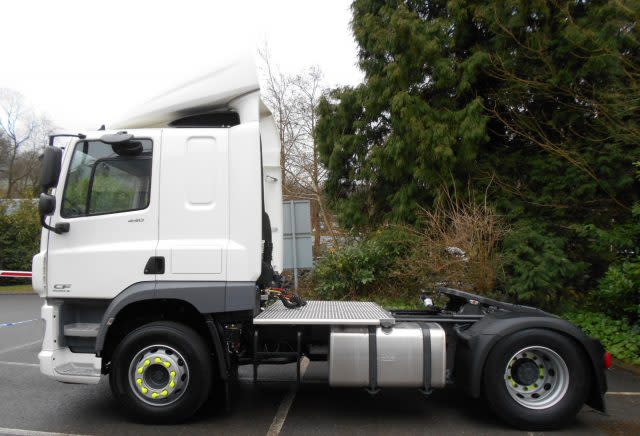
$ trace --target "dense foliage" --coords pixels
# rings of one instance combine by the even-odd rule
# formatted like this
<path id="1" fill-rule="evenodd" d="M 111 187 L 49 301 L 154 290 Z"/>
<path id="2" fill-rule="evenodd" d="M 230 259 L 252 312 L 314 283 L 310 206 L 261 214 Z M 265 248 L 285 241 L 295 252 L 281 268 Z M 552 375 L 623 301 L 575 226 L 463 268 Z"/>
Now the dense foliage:
<path id="1" fill-rule="evenodd" d="M 315 291 L 316 296 L 323 299 L 356 299 L 369 296 L 389 287 L 395 288 L 392 283 L 392 274 L 397 261 L 405 255 L 407 250 L 411 245 L 412 235 L 400 228 L 388 228 L 373 232 L 364 239 L 351 239 L 339 249 L 330 251 L 317 265 L 314 273 L 314 277 L 317 284 Z"/>
<path id="2" fill-rule="evenodd" d="M 594 294 L 593 299 L 599 309 L 611 316 L 618 317 L 623 316 L 635 322 L 640 319 L 640 257 L 633 260 L 626 261 L 619 265 L 612 265 L 609 269 L 600 283 L 598 290 Z"/>
<path id="3" fill-rule="evenodd" d="M 513 0 L 508 2 L 482 1 L 355 0 L 352 5 L 354 34 L 359 47 L 359 59 L 366 78 L 361 86 L 334 89 L 319 105 L 320 118 L 316 131 L 321 158 L 328 169 L 327 194 L 343 225 L 363 230 L 387 222 L 414 222 L 421 207 L 428 208 L 454 190 L 468 190 L 484 195 L 513 228 L 504 241 L 505 278 L 501 286 L 518 300 L 551 306 L 570 296 L 580 296 L 595 288 L 611 265 L 623 265 L 640 251 L 640 226 L 632 211 L 640 196 L 640 184 L 634 178 L 633 162 L 640 160 L 640 81 L 640 3 L 636 0 L 535 1 Z"/>
<path id="4" fill-rule="evenodd" d="M 29 200 L 22 200 L 16 209 L 7 214 L 10 203 L 0 205 L 0 269 L 11 270 L 30 271 L 32 258 L 39 250 L 40 234 L 41 229 L 38 218 L 37 204 Z"/>
<path id="5" fill-rule="evenodd" d="M 442 205 L 431 211 L 421 210 L 416 225 L 390 225 L 345 242 L 342 246 L 327 253 L 318 263 L 312 275 L 315 283 L 314 297 L 329 299 L 374 299 L 380 302 L 388 302 L 396 306 L 418 304 L 422 289 L 430 291 L 438 284 L 446 283 L 462 289 L 493 295 L 495 283 L 501 273 L 503 259 L 496 248 L 504 233 L 504 224 L 491 209 L 466 203 Z"/>
<path id="6" fill-rule="evenodd" d="M 585 311 L 573 312 L 564 315 L 568 320 L 578 325 L 588 334 L 599 339 L 608 351 L 618 358 L 628 362 L 640 365 L 640 329 L 637 325 L 632 327 L 627 321 L 613 319 L 605 314 L 601 313 Z"/>

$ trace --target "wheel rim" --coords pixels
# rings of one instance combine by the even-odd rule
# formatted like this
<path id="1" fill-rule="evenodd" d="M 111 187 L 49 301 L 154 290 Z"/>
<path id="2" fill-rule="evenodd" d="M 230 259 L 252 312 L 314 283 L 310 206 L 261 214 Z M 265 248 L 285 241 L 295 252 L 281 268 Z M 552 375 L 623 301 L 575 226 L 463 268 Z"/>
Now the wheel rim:
<path id="1" fill-rule="evenodd" d="M 136 396 L 143 402 L 153 406 L 164 406 L 174 403 L 184 394 L 189 382 L 189 370 L 187 362 L 181 354 L 173 348 L 166 345 L 153 345 L 145 348 L 136 354 L 130 364 L 128 376 L 130 387 Z"/>
<path id="2" fill-rule="evenodd" d="M 512 398 L 518 403 L 530 409 L 546 409 L 556 404 L 563 398 L 567 391 L 569 383 L 569 371 L 567 365 L 560 355 L 548 348 L 540 346 L 532 346 L 523 349 L 514 354 L 509 360 L 505 368 L 504 379 L 507 390 Z"/>

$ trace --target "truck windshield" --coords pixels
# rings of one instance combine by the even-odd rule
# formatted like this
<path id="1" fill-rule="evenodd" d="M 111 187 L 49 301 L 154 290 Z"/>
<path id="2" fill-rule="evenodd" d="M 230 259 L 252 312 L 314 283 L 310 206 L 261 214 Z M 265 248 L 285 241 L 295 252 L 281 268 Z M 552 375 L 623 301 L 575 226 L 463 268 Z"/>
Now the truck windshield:
<path id="1" fill-rule="evenodd" d="M 142 146 L 142 152 L 134 156 L 123 156 L 116 153 L 111 145 L 98 141 L 81 141 L 76 144 L 73 153 L 66 182 L 62 203 L 61 216 L 67 218 L 115 213 L 144 209 L 149 205 L 152 155 L 152 141 L 147 139 L 137 140 Z"/>

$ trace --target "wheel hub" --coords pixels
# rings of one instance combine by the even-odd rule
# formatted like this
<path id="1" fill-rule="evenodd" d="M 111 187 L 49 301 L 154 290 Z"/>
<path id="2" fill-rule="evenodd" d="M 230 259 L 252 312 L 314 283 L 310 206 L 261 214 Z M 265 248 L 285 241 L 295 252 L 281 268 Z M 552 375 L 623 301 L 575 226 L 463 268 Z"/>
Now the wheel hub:
<path id="1" fill-rule="evenodd" d="M 518 384 L 526 386 L 531 385 L 539 378 L 539 369 L 537 364 L 531 359 L 526 358 L 523 358 L 516 360 L 511 369 L 511 373 L 512 377 Z"/>
<path id="2" fill-rule="evenodd" d="M 153 364 L 148 367 L 146 371 L 143 372 L 143 383 L 155 389 L 160 389 L 165 387 L 169 382 L 171 376 L 168 370 L 163 366 L 159 364 Z"/>
<path id="3" fill-rule="evenodd" d="M 138 398 L 150 405 L 161 406 L 173 403 L 183 394 L 189 381 L 189 371 L 185 360 L 179 352 L 169 346 L 161 345 L 153 345 L 142 350 L 132 359 L 129 371 L 129 380 L 131 388 Z"/>
<path id="4" fill-rule="evenodd" d="M 568 388 L 569 380 L 569 372 L 566 364 L 560 355 L 548 348 L 540 346 L 531 346 L 523 349 L 514 354 L 508 361 L 504 376 L 505 384 L 508 392 L 515 401 L 524 406 L 531 409 L 545 409 L 551 407 L 563 398 Z"/>

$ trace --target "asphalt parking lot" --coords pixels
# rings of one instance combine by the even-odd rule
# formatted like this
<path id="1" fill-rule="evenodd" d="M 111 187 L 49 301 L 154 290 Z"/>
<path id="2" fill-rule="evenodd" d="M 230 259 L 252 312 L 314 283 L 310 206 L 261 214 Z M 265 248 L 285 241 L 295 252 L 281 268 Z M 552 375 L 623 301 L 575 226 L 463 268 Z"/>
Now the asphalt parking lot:
<path id="1" fill-rule="evenodd" d="M 521 434 L 496 419 L 482 401 L 472 400 L 452 390 L 439 391 L 426 398 L 414 390 L 401 391 L 389 390 L 372 397 L 363 390 L 330 389 L 326 384 L 327 368 L 325 364 L 312 363 L 307 367 L 302 385 L 296 389 L 294 368 L 290 365 L 278 367 L 260 367 L 260 383 L 254 385 L 250 379 L 251 368 L 241 368 L 239 383 L 233 391 L 232 409 L 229 414 L 211 402 L 190 422 L 173 426 L 149 426 L 132 422 L 121 413 L 112 398 L 106 377 L 96 386 L 63 384 L 47 379 L 39 373 L 37 355 L 43 330 L 39 317 L 41 303 L 36 295 L 0 295 L 0 434 L 36 434 L 40 432 L 72 434 L 240 434 L 244 435 L 345 434 Z M 640 377 L 614 367 L 608 373 L 610 393 L 607 397 L 608 415 L 602 414 L 585 406 L 574 424 L 561 432 L 567 434 L 640 434 Z"/>

